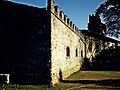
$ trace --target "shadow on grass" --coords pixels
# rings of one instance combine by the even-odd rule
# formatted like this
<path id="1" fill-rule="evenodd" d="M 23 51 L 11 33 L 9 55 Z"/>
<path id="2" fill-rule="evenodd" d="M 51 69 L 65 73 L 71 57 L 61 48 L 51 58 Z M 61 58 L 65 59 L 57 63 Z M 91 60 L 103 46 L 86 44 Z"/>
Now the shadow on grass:
<path id="1" fill-rule="evenodd" d="M 63 80 L 60 82 L 66 83 L 70 83 L 74 84 L 78 83 L 83 84 L 95 84 L 101 86 L 109 86 L 120 87 L 120 79 L 109 79 L 107 80 Z"/>

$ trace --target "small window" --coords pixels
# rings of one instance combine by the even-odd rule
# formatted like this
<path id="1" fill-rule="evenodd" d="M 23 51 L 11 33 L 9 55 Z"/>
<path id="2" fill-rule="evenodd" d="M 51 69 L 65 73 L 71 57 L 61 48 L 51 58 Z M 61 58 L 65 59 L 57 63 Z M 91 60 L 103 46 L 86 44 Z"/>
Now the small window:
<path id="1" fill-rule="evenodd" d="M 91 53 L 92 51 L 92 39 L 89 40 L 89 44 L 88 48 Z"/>
<path id="2" fill-rule="evenodd" d="M 83 57 L 83 50 L 81 50 L 81 57 Z"/>
<path id="3" fill-rule="evenodd" d="M 76 49 L 75 53 L 76 51 L 76 57 L 78 57 L 78 50 Z"/>
<path id="4" fill-rule="evenodd" d="M 68 56 L 69 58 L 70 54 L 70 48 L 68 46 L 66 49 L 66 56 Z"/>

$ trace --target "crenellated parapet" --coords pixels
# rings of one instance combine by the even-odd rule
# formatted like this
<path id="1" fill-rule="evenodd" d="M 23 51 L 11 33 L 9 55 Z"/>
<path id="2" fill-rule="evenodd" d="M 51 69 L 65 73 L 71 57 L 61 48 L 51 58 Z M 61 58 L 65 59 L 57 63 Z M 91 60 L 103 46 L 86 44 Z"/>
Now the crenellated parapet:
<path id="1" fill-rule="evenodd" d="M 102 35 L 106 35 L 106 25 L 102 23 L 99 15 L 97 14 L 91 14 L 93 15 L 89 15 L 89 19 L 88 28 L 89 32 L 92 32 L 96 34 Z"/>
<path id="2" fill-rule="evenodd" d="M 48 5 L 47 10 L 54 14 L 58 19 L 62 22 L 75 33 L 80 36 L 83 37 L 82 33 L 80 31 L 77 26 L 73 23 L 67 15 L 65 15 L 63 11 L 61 11 L 59 6 L 57 5 L 56 7 L 54 0 L 48 0 Z"/>

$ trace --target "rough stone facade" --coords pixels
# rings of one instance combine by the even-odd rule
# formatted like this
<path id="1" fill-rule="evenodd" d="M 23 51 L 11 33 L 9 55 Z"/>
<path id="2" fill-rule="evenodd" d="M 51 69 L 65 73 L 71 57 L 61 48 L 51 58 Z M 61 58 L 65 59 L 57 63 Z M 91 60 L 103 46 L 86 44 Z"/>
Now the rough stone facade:
<path id="1" fill-rule="evenodd" d="M 70 20 L 64 13 L 63 11 L 60 11 L 59 7 L 54 5 L 54 0 L 48 0 L 48 5 L 47 9 L 45 8 L 41 9 L 36 7 L 29 6 L 21 4 L 14 3 L 9 1 L 3 1 L 5 0 L 1 1 L 0 2 L 0 43 L 0 73 L 6 73 L 10 74 L 10 82 L 13 83 L 20 83 L 24 84 L 33 83 L 43 83 L 48 84 L 52 83 L 53 84 L 58 83 L 60 79 L 64 79 L 71 75 L 73 73 L 80 69 L 82 61 L 82 59 L 84 56 L 84 40 L 83 36 L 76 26 Z"/>
<path id="2" fill-rule="evenodd" d="M 105 37 L 106 31 L 105 25 L 101 23 L 100 18 L 96 15 L 89 16 L 90 20 L 88 27 L 89 30 L 84 32 L 84 29 L 81 34 L 81 32 L 64 13 L 64 12 L 60 10 L 59 6 L 55 6 L 54 0 L 48 0 L 48 4 L 47 8 L 40 8 L 11 2 L 2 0 L 1 2 L 0 0 L 0 74 L 10 74 L 10 83 L 33 84 L 53 84 L 57 83 L 62 79 L 64 79 L 68 77 L 73 73 L 79 70 L 84 63 L 87 57 L 90 60 L 98 53 L 103 49 L 111 45 L 115 45 L 115 40 Z"/>
<path id="3" fill-rule="evenodd" d="M 46 13 L 46 9 L 42 9 L 34 7 L 15 3 L 7 1 L 1 1 L 0 4 L 0 50 L 0 73 L 5 74 L 7 73 L 10 74 L 10 82 L 13 83 L 51 83 L 51 79 L 50 72 L 51 65 L 49 61 L 50 61 L 51 57 L 51 40 L 50 21 L 50 16 L 49 18 L 47 11 Z"/>
<path id="4" fill-rule="evenodd" d="M 54 2 L 53 0 L 49 0 L 51 5 L 50 9 L 51 19 L 51 71 L 52 79 L 52 83 L 54 83 L 58 82 L 60 78 L 64 79 L 71 75 L 73 73 L 79 70 L 81 66 L 82 61 L 81 52 L 83 52 L 84 46 L 83 40 L 83 36 L 76 26 L 70 20 L 64 13 L 64 12 L 59 10 L 61 9 L 57 6 L 54 6 Z M 69 52 L 67 52 L 67 48 L 69 48 Z M 69 53 L 69 55 L 66 54 Z M 48 9 L 49 11 L 49 8 Z"/>
<path id="5" fill-rule="evenodd" d="M 54 82 L 58 82 L 59 78 L 61 78 L 60 76 L 60 72 L 62 72 L 62 77 L 63 79 L 69 76 L 73 73 L 79 70 L 81 65 L 82 59 L 81 55 L 81 51 L 83 51 L 84 44 L 83 43 L 81 36 L 77 34 L 73 27 L 70 27 L 70 25 L 68 25 L 64 19 L 61 19 L 65 17 L 63 16 L 60 20 L 60 16 L 56 15 L 55 13 L 51 13 L 51 64 L 52 81 Z M 69 47 L 70 51 L 70 55 L 68 56 L 66 55 L 67 51 L 67 47 Z M 60 13 L 58 9 L 57 13 Z"/>

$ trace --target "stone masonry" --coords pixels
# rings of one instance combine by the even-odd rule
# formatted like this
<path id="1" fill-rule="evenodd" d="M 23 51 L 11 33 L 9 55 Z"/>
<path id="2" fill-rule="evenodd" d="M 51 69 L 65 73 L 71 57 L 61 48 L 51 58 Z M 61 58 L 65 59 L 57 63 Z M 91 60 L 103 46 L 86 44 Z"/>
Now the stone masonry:
<path id="1" fill-rule="evenodd" d="M 78 29 L 66 15 L 64 15 L 64 12 L 59 10 L 61 9 L 57 6 L 54 6 L 54 1 L 52 0 L 50 0 L 52 5 L 51 6 L 50 12 L 51 14 L 51 68 L 52 82 L 54 83 L 59 82 L 57 81 L 61 78 L 60 75 L 60 71 L 62 75 L 62 79 L 64 79 L 71 75 L 73 73 L 79 70 L 81 66 L 82 61 L 81 52 L 83 52 L 84 46 L 83 39 L 82 35 Z M 69 47 L 70 49 L 70 56 L 66 56 L 66 48 Z M 78 54 L 76 57 L 76 53 L 78 53 Z"/>
<path id="2" fill-rule="evenodd" d="M 64 79 L 80 69 L 82 62 L 83 57 L 84 59 L 84 42 L 84 38 L 80 31 L 64 13 L 64 12 L 59 10 L 61 9 L 57 6 L 55 6 L 54 0 L 48 0 L 48 4 L 47 8 L 39 8 L 31 6 L 20 4 L 15 3 L 8 1 L 3 1 L 5 0 L 1 1 L 0 2 L 0 54 L 0 73 L 3 74 L 10 74 L 10 83 L 32 84 L 53 84 L 58 83 L 60 79 Z"/>

